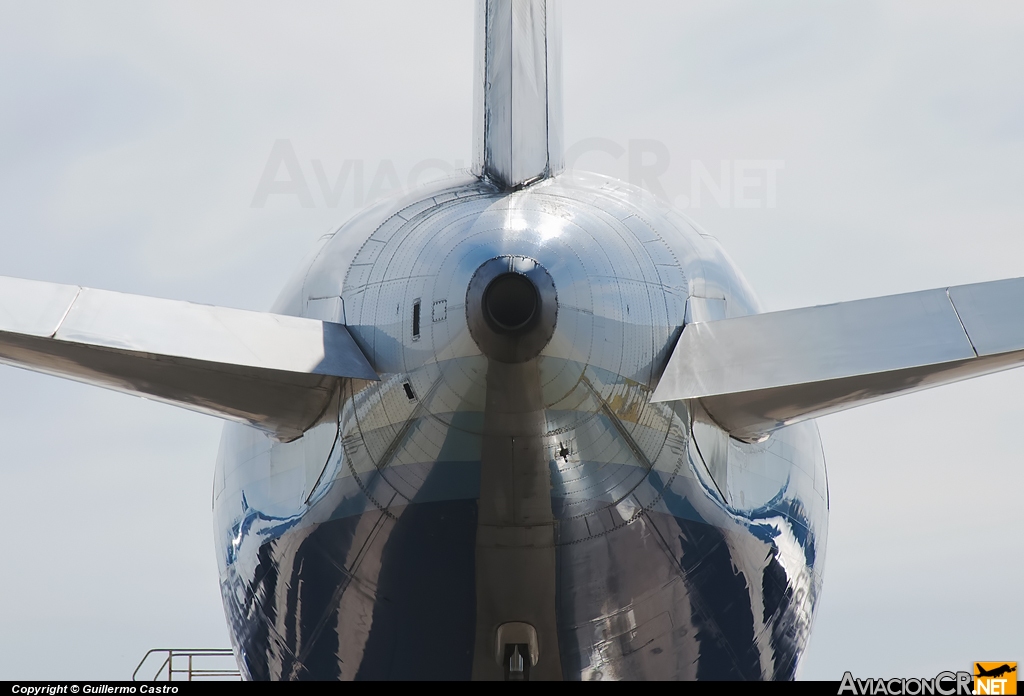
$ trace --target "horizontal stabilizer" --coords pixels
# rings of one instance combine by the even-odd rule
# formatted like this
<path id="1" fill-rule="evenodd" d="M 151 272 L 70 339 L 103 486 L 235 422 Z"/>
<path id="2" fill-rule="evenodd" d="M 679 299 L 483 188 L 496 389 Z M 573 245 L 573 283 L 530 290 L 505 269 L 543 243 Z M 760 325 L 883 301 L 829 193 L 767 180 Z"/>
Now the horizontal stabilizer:
<path id="1" fill-rule="evenodd" d="M 259 427 L 286 441 L 300 436 L 320 415 L 340 378 L 379 379 L 344 325 L 316 320 L 175 301 L 0 276 L 0 362 L 147 397 Z"/>
<path id="2" fill-rule="evenodd" d="M 656 401 L 699 399 L 709 416 L 736 438 L 753 440 L 784 425 L 902 394 L 1003 370 L 1024 363 L 1024 277 L 692 324 L 685 327 L 652 399 Z"/>

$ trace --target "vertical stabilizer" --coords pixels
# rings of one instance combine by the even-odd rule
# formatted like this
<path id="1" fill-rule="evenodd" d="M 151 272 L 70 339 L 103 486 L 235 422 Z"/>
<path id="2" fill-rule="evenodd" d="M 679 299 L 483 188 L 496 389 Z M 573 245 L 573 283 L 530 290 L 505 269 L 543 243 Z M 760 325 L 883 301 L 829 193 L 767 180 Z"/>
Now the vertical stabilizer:
<path id="1" fill-rule="evenodd" d="M 563 169 L 560 13 L 557 0 L 478 0 L 476 22 L 476 52 L 474 142 L 474 173 L 487 178 L 502 188 L 514 189 L 555 174 Z"/>

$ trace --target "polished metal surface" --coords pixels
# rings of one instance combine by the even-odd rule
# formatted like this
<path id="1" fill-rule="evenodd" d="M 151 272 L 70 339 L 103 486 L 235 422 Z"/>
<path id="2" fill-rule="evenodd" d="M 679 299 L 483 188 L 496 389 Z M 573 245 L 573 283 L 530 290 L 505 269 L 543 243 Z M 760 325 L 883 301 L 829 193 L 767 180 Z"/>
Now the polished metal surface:
<path id="1" fill-rule="evenodd" d="M 475 342 L 488 357 L 504 363 L 520 363 L 536 357 L 552 338 L 557 321 L 558 311 L 558 296 L 554 283 L 546 269 L 534 259 L 512 256 L 500 256 L 484 263 L 473 275 L 469 283 L 465 300 L 468 327 Z"/>
<path id="2" fill-rule="evenodd" d="M 374 205 L 321 239 L 310 262 L 298 270 L 268 315 L 0 278 L 0 361 L 164 400 L 234 420 L 225 427 L 214 476 L 215 547 L 225 610 L 242 675 L 250 679 L 792 679 L 805 648 L 821 591 L 829 504 L 825 460 L 813 415 L 1017 364 L 1024 351 L 1024 280 L 1014 280 L 767 314 L 714 238 L 635 187 L 596 174 L 561 174 L 561 78 L 557 9 L 551 0 L 480 1 L 474 170 Z"/>
<path id="3" fill-rule="evenodd" d="M 1024 278 L 1018 278 L 951 287 L 947 290 L 948 294 L 974 350 L 980 358 L 1024 349 Z"/>
<path id="4" fill-rule="evenodd" d="M 377 379 L 374 372 L 344 326 L 316 320 L 203 305 L 0 276 L 0 362 L 155 399 L 259 427 L 282 439 L 294 439 L 308 429 L 323 411 L 340 378 Z"/>
<path id="5" fill-rule="evenodd" d="M 739 439 L 756 439 L 785 425 L 890 397 L 1014 367 L 1024 362 L 1024 279 L 1012 279 L 714 321 L 687 324 L 653 398 L 656 402 L 698 398 L 713 421 Z"/>
<path id="6" fill-rule="evenodd" d="M 276 444 L 249 428 L 227 426 L 214 487 L 224 600 L 245 673 L 251 678 L 505 678 L 504 657 L 528 656 L 530 679 L 701 678 L 791 678 L 806 641 L 820 584 L 828 512 L 824 462 L 813 423 L 784 428 L 764 443 L 747 445 L 702 422 L 683 404 L 653 404 L 650 398 L 686 315 L 690 296 L 718 298 L 721 312 L 733 317 L 757 311 L 757 304 L 716 243 L 675 213 L 659 210 L 642 192 L 609 178 L 579 174 L 552 178 L 511 194 L 482 181 L 456 181 L 392 203 L 341 227 L 277 306 L 308 310 L 310 296 L 339 296 L 352 335 L 382 378 L 379 383 L 352 382 L 339 394 L 338 409 L 298 441 Z M 496 354 L 477 334 L 486 323 L 487 288 L 510 272 L 534 279 L 536 315 L 511 332 L 545 326 L 551 335 L 525 355 Z M 354 258 L 342 255 L 352 233 L 367 240 Z M 445 306 L 445 312 L 424 314 L 414 334 L 414 307 Z"/>
<path id="7" fill-rule="evenodd" d="M 0 276 L 0 332 L 43 337 L 50 337 L 54 335 L 80 291 L 80 287 Z"/>
<path id="8" fill-rule="evenodd" d="M 473 171 L 504 189 L 513 189 L 559 172 L 563 169 L 560 9 L 556 0 L 477 0 L 474 160 Z"/>

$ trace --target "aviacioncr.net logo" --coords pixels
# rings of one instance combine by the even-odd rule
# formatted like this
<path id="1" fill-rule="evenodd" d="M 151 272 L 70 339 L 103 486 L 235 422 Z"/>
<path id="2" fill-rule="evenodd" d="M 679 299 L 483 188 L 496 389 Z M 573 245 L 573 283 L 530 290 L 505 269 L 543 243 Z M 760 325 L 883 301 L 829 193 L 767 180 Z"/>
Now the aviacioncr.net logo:
<path id="1" fill-rule="evenodd" d="M 1017 691 L 1017 662 L 974 662 L 974 669 L 975 687 L 973 693 L 977 695 L 988 695 L 992 694 L 1007 695 L 1015 695 Z"/>
<path id="2" fill-rule="evenodd" d="M 889 679 L 875 678 L 857 679 L 848 670 L 843 676 L 838 692 L 840 696 L 847 694 L 854 696 L 877 696 L 881 695 L 894 696 L 968 696 L 973 693 L 971 687 L 972 676 L 970 672 L 963 671 L 953 672 L 947 671 L 941 672 L 933 678 L 893 678 Z"/>

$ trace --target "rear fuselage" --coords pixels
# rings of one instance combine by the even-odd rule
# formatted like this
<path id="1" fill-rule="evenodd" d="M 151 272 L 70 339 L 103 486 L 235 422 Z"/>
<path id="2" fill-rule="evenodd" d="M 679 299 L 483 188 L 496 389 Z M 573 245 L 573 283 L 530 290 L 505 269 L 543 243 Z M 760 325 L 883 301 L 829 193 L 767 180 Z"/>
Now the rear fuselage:
<path id="1" fill-rule="evenodd" d="M 530 678 L 791 678 L 808 636 L 821 581 L 828 513 L 824 461 L 813 421 L 784 428 L 759 443 L 731 439 L 695 405 L 651 402 L 651 394 L 684 323 L 759 312 L 755 298 L 715 240 L 633 187 L 596 175 L 567 173 L 514 193 L 500 192 L 474 177 L 440 184 L 413 196 L 376 205 L 328 236 L 273 311 L 345 323 L 382 381 L 345 381 L 316 425 L 296 441 L 281 443 L 243 425 L 226 425 L 217 467 L 214 496 L 217 549 L 225 608 L 243 668 L 254 679 L 503 678 L 508 644 L 535 650 Z M 507 352 L 480 313 L 489 272 L 531 273 L 539 290 L 535 332 Z"/>

